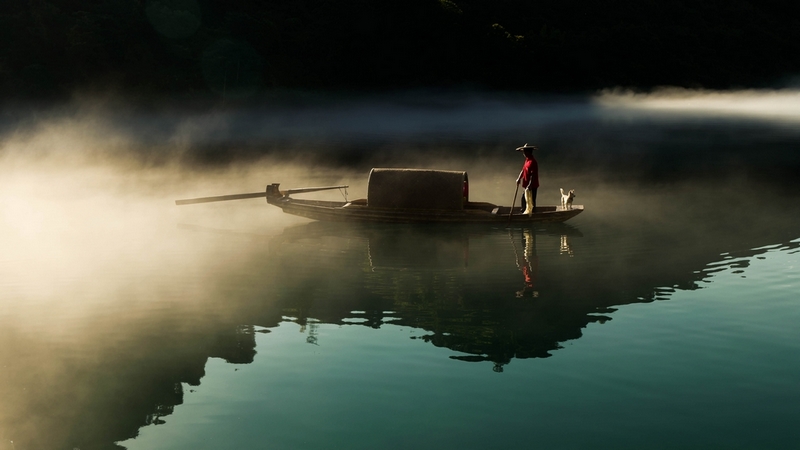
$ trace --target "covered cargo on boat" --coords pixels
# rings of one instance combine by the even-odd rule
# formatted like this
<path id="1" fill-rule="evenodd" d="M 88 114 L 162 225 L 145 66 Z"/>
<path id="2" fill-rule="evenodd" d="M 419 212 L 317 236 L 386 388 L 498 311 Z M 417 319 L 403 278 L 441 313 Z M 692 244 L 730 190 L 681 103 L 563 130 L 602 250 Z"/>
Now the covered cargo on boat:
<path id="1" fill-rule="evenodd" d="M 444 210 L 462 210 L 468 199 L 468 180 L 467 173 L 463 171 L 455 171 L 410 169 L 373 168 L 370 173 L 368 182 L 367 205 L 372 208 L 415 209 Z"/>

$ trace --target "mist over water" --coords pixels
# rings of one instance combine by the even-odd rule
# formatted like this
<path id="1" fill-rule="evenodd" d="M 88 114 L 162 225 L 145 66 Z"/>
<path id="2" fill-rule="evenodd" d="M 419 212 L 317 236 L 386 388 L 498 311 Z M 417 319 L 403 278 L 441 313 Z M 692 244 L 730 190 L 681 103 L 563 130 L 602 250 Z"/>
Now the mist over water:
<path id="1" fill-rule="evenodd" d="M 640 94 L 618 90 L 604 91 L 594 99 L 594 102 L 610 109 L 641 111 L 666 115 L 678 115 L 721 119 L 730 118 L 744 118 L 787 125 L 800 123 L 800 90 L 779 90 L 775 91 L 759 90 L 733 91 L 695 91 L 675 88 L 665 89 L 647 94 Z"/>
<path id="2" fill-rule="evenodd" d="M 461 166 L 481 157 L 491 160 L 514 161 L 517 155 L 507 152 L 525 140 L 535 140 L 545 152 L 540 155 L 549 170 L 571 171 L 567 166 L 606 175 L 624 170 L 624 177 L 655 178 L 687 174 L 709 176 L 734 171 L 790 177 L 798 166 L 797 155 L 785 149 L 797 142 L 800 114 L 797 90 L 716 92 L 667 89 L 649 95 L 609 90 L 592 97 L 538 96 L 514 94 L 412 92 L 366 96 L 294 94 L 276 95 L 261 102 L 237 107 L 199 108 L 174 102 L 158 107 L 135 107 L 113 100 L 84 100 L 42 111 L 5 110 L 2 128 L 5 136 L 22 136 L 37 141 L 25 153 L 41 147 L 76 156 L 97 151 L 150 164 L 166 164 L 178 161 L 182 168 L 194 163 L 214 166 L 253 162 L 268 155 L 290 163 L 302 158 L 300 165 L 336 165 L 361 170 L 383 164 L 401 165 L 459 162 Z M 44 140 L 56 136 L 61 141 L 65 135 L 79 141 L 86 137 L 94 142 L 76 152 Z"/>
<path id="3" fill-rule="evenodd" d="M 85 100 L 48 109 L 4 111 L 0 125 L 0 319 L 0 448 L 108 448 L 170 419 L 188 399 L 188 386 L 203 388 L 209 357 L 233 364 L 251 364 L 256 353 L 272 354 L 277 368 L 292 372 L 275 346 L 287 338 L 285 327 L 297 325 L 307 336 L 315 325 L 330 336 L 337 332 L 325 325 L 357 321 L 383 331 L 392 320 L 411 331 L 432 351 L 460 349 L 462 359 L 501 368 L 516 360 L 569 353 L 559 347 L 580 337 L 584 327 L 613 318 L 616 306 L 647 302 L 684 289 L 688 292 L 708 281 L 714 263 L 735 272 L 777 249 L 797 256 L 797 174 L 800 167 L 800 93 L 788 91 L 728 92 L 665 91 L 647 95 L 612 91 L 590 98 L 416 92 L 382 96 L 273 98 L 261 105 L 200 111 L 182 107 L 147 108 Z M 261 191 L 271 182 L 290 187 L 349 184 L 348 198 L 365 197 L 368 169 L 387 166 L 468 170 L 471 200 L 510 204 L 521 159 L 512 149 L 527 142 L 540 146 L 540 204 L 558 204 L 560 187 L 575 190 L 586 211 L 565 228 L 521 230 L 354 230 L 316 226 L 257 200 L 175 207 L 175 199 Z M 459 335 L 460 325 L 436 332 L 428 317 L 411 307 L 422 298 L 456 314 L 486 314 L 483 334 L 500 332 L 485 323 L 500 322 L 522 335 L 532 328 L 552 330 L 504 356 L 509 347 Z M 539 256 L 537 295 L 522 282 L 515 261 L 525 259 L 532 239 Z M 521 298 L 551 302 L 525 311 L 533 321 L 515 325 L 503 314 L 521 290 Z M 460 370 L 439 367 L 446 355 L 418 354 L 431 370 Z M 314 194 L 318 198 L 341 199 L 339 191 Z M 369 316 L 371 305 L 387 314 L 396 318 Z M 342 343 L 341 362 L 353 359 Z"/>

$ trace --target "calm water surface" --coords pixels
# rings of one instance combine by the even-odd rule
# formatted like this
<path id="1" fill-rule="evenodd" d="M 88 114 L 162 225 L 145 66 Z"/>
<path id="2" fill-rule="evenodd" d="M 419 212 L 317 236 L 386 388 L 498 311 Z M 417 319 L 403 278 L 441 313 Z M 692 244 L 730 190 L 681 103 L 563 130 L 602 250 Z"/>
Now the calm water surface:
<path id="1" fill-rule="evenodd" d="M 710 179 L 685 170 L 673 182 L 643 183 L 622 173 L 591 177 L 552 156 L 544 156 L 541 203 L 557 203 L 557 187 L 575 187 L 586 212 L 564 225 L 523 227 L 341 226 L 290 218 L 257 200 L 178 208 L 171 202 L 176 198 L 258 190 L 272 180 L 299 186 L 347 179 L 357 197 L 367 174 L 335 167 L 307 174 L 303 164 L 194 171 L 123 165 L 116 160 L 70 163 L 21 157 L 8 148 L 14 145 L 43 146 L 41 137 L 4 147 L 0 269 L 0 449 L 441 448 L 793 448 L 800 439 L 796 426 L 800 396 L 800 299 L 797 295 L 800 252 L 796 184 L 737 174 Z M 705 122 L 677 125 L 672 120 L 658 130 L 684 129 L 683 135 L 628 136 L 643 153 L 733 141 L 737 136 L 769 144 L 765 152 L 791 162 L 797 140 L 772 128 L 716 126 L 704 142 L 686 137 L 710 126 Z M 485 155 L 487 135 L 482 131 L 467 148 L 481 159 L 456 161 L 470 171 L 472 199 L 508 203 L 519 160 Z M 575 105 L 570 105 L 561 126 L 575 120 Z M 663 176 L 669 161 L 647 166 Z M 692 166 L 682 153 L 672 166 Z M 653 127 L 649 118 L 636 130 Z"/>

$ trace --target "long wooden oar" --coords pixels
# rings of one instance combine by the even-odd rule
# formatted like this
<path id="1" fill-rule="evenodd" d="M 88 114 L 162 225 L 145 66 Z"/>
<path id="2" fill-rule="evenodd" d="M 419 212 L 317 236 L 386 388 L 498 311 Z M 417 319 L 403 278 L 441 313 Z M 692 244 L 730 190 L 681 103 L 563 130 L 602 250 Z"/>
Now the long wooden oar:
<path id="1" fill-rule="evenodd" d="M 219 196 L 205 197 L 189 199 L 176 200 L 175 205 L 182 205 L 202 203 L 222 201 L 226 201 L 244 199 L 266 197 L 266 192 L 260 192 L 256 193 L 251 193 L 235 194 Z M 281 191 L 280 193 L 285 196 L 292 194 L 312 192 L 324 190 L 347 188 L 350 186 L 346 185 L 341 185 L 339 186 L 311 187 L 303 188 L 298 188 Z"/>
<path id="2" fill-rule="evenodd" d="M 514 198 L 511 205 L 509 215 L 509 222 L 510 222 L 512 217 L 513 211 L 514 205 L 515 207 L 516 200 L 518 193 L 519 188 L 519 184 L 517 184 L 516 187 L 515 191 Z"/>
<path id="3" fill-rule="evenodd" d="M 177 200 L 175 202 L 176 205 L 183 205 L 201 203 L 233 200 L 253 198 L 266 197 L 266 192 L 259 192 L 257 193 L 252 193 L 238 194 L 198 198 Z"/>

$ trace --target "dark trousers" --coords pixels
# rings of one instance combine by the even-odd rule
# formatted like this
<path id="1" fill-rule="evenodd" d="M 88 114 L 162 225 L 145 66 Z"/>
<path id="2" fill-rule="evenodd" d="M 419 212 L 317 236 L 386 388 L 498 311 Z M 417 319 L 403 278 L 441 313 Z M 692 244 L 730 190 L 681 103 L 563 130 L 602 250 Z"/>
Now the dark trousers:
<path id="1" fill-rule="evenodd" d="M 534 209 L 536 206 L 536 202 L 537 192 L 538 188 L 532 188 L 531 191 L 532 191 L 533 205 Z M 527 204 L 526 206 L 526 201 L 524 193 L 521 197 L 521 211 L 525 211 Z"/>

